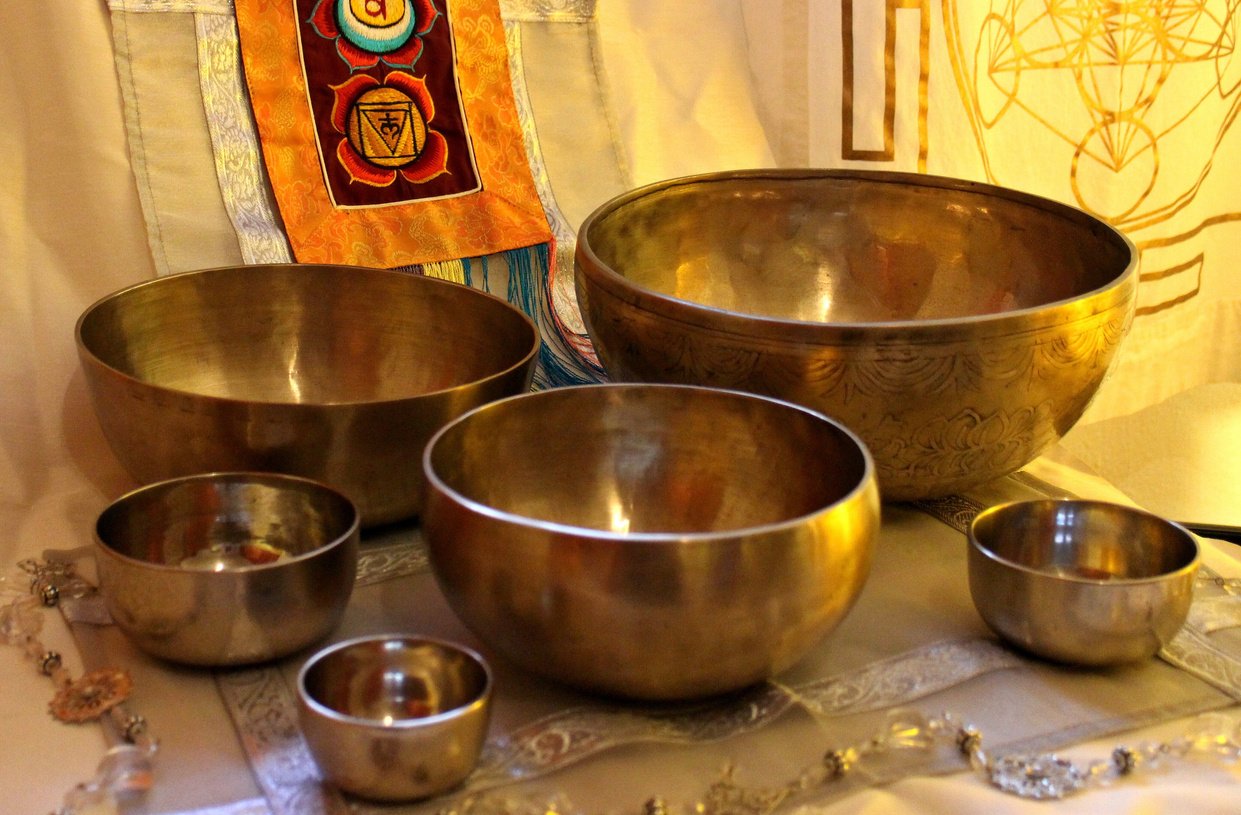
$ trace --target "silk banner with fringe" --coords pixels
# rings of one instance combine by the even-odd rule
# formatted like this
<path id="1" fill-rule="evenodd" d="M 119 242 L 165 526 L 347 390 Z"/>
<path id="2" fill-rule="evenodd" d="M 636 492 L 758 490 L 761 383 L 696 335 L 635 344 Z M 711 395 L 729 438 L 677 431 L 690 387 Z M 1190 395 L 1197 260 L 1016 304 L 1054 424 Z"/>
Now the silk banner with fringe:
<path id="1" fill-rule="evenodd" d="M 549 244 L 552 235 L 529 169 L 509 76 L 503 26 L 494 0 L 251 0 L 235 0 L 246 79 L 267 171 L 294 255 L 301 262 L 349 263 L 392 268 L 438 263 Z"/>

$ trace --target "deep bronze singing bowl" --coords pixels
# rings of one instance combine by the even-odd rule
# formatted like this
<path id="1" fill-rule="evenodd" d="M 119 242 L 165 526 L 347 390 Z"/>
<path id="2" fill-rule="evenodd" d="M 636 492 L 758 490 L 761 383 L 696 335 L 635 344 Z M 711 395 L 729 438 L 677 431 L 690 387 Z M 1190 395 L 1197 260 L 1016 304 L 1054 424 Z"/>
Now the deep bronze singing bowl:
<path id="1" fill-rule="evenodd" d="M 1084 212 L 1031 195 L 982 184 L 918 175 L 853 171 L 791 170 L 716 174 L 663 182 L 623 194 L 600 207 L 582 224 L 576 251 L 577 292 L 588 329 L 602 363 L 613 380 L 688 383 L 741 389 L 783 398 L 826 413 L 857 431 L 873 453 L 884 499 L 902 500 L 942 496 L 1018 470 L 1060 438 L 1078 420 L 1102 381 L 1135 310 L 1137 252 L 1126 236 Z"/>
<path id="2" fill-rule="evenodd" d="M 479 405 L 529 388 L 539 345 L 537 329 L 523 313 L 496 297 L 459 284 L 398 272 L 341 266 L 271 265 L 195 271 L 156 279 L 117 292 L 88 307 L 77 323 L 77 349 L 97 416 L 116 456 L 137 481 L 146 483 L 198 472 L 242 470 L 288 473 L 326 482 L 344 491 L 359 506 L 365 526 L 415 516 L 423 493 L 420 458 L 427 439 L 446 422 Z"/>
<path id="3" fill-rule="evenodd" d="M 734 690 L 778 673 L 796 662 L 843 620 L 866 580 L 880 516 L 871 458 L 856 436 L 828 418 L 791 404 L 755 395 L 694 387 L 638 384 L 564 388 L 513 397 L 477 409 L 448 425 L 429 443 L 425 457 L 429 493 L 423 523 L 434 573 L 453 610 L 483 641 L 525 669 L 557 681 L 609 695 L 658 700 L 700 697 Z"/>

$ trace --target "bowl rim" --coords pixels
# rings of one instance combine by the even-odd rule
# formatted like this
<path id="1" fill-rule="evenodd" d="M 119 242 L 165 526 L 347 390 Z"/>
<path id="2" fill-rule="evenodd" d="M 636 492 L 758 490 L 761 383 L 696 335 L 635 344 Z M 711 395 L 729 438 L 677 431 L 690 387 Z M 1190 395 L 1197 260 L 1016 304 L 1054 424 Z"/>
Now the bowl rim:
<path id="1" fill-rule="evenodd" d="M 770 168 L 711 172 L 673 178 L 640 186 L 605 201 L 587 216 L 580 227 L 574 256 L 577 275 L 588 277 L 615 297 L 634 304 L 656 304 L 676 312 L 663 317 L 721 333 L 752 334 L 754 324 L 767 327 L 783 336 L 820 345 L 835 344 L 821 334 L 826 327 L 847 334 L 874 335 L 867 340 L 882 344 L 885 336 L 897 334 L 889 343 L 910 344 L 919 342 L 918 333 L 954 328 L 976 332 L 981 327 L 1000 328 L 1015 320 L 1042 320 L 1051 325 L 1075 322 L 1121 307 L 1132 311 L 1136 306 L 1136 288 L 1139 257 L 1135 244 L 1124 232 L 1080 208 L 1045 197 L 988 183 L 928 174 L 870 170 L 801 168 Z M 592 226 L 628 204 L 662 191 L 726 181 L 776 180 L 784 182 L 840 180 L 952 190 L 1003 199 L 1063 217 L 1110 236 L 1128 252 L 1128 261 L 1120 272 L 1103 285 L 1071 297 L 1032 306 L 1000 312 L 954 317 L 906 320 L 847 321 L 811 321 L 734 311 L 679 298 L 634 282 L 603 262 L 588 240 Z M 1065 305 L 1089 303 L 1093 306 L 1071 316 L 1056 316 Z M 927 343 L 943 342 L 941 334 L 921 339 Z"/>
<path id="2" fill-rule="evenodd" d="M 97 516 L 92 528 L 95 552 L 104 554 L 120 562 L 144 569 L 175 574 L 215 575 L 206 579 L 233 578 L 283 568 L 318 557 L 347 544 L 350 539 L 358 539 L 360 535 L 361 515 L 358 505 L 344 492 L 323 482 L 306 477 L 272 472 L 238 470 L 198 473 L 155 481 L 127 491 L 109 503 Z M 351 516 L 345 530 L 320 546 L 298 554 L 289 554 L 287 559 L 261 564 L 256 564 L 218 571 L 186 569 L 174 564 L 158 563 L 131 556 L 119 551 L 106 541 L 98 528 L 108 514 L 119 509 L 121 505 L 145 493 L 195 481 L 258 482 L 279 487 L 281 483 L 310 487 L 314 491 L 330 494 L 342 500 L 351 511 Z"/>
<path id="3" fill-rule="evenodd" d="M 719 541 L 793 528 L 846 504 L 862 500 L 868 492 L 874 494 L 877 504 L 879 500 L 876 467 L 871 452 L 859 436 L 844 424 L 818 411 L 775 397 L 732 389 L 673 383 L 612 382 L 566 386 L 514 395 L 476 407 L 443 426 L 432 437 L 423 450 L 422 463 L 428 491 L 440 491 L 454 501 L 485 517 L 558 534 L 590 538 L 601 542 L 659 545 L 677 543 Z M 618 532 L 536 518 L 495 508 L 474 500 L 445 483 L 432 466 L 432 456 L 441 438 L 475 415 L 491 409 L 501 409 L 505 404 L 519 400 L 546 398 L 586 389 L 621 391 L 650 390 L 669 390 L 709 392 L 735 398 L 759 400 L 801 413 L 833 428 L 851 442 L 862 458 L 862 474 L 855 484 L 836 500 L 801 515 L 769 523 L 705 532 Z"/>
<path id="4" fill-rule="evenodd" d="M 464 387 L 484 385 L 510 375 L 536 363 L 542 347 L 542 336 L 535 321 L 518 307 L 493 293 L 447 279 L 389 269 L 341 264 L 299 263 L 264 263 L 212 267 L 188 270 L 160 276 L 126 286 L 100 297 L 84 309 L 75 323 L 74 338 L 80 356 L 126 382 L 159 392 L 202 400 L 213 404 L 243 406 L 259 406 L 311 411 L 338 407 L 391 405 L 447 394 Z M 505 307 L 531 330 L 531 347 L 513 364 L 480 378 L 473 379 L 443 388 L 392 398 L 305 402 L 269 399 L 243 399 L 172 387 L 132 375 L 115 367 L 104 360 L 87 344 L 82 335 L 84 326 L 94 312 L 107 303 L 140 289 L 162 285 L 173 279 L 226 273 L 259 272 L 264 269 L 297 270 L 301 273 L 314 273 L 324 271 L 396 276 L 422 281 L 414 285 L 441 285 L 464 290 Z"/>
<path id="5" fill-rule="evenodd" d="M 325 646 L 311 654 L 298 670 L 295 686 L 298 699 L 317 715 L 337 723 L 393 731 L 414 730 L 464 717 L 489 705 L 494 686 L 494 676 L 491 666 L 481 654 L 472 648 L 440 637 L 394 632 L 358 636 Z M 338 652 L 360 645 L 365 645 L 394 641 L 406 644 L 431 644 L 445 651 L 460 654 L 480 668 L 483 675 L 483 688 L 466 703 L 426 716 L 395 719 L 389 724 L 380 720 L 343 713 L 321 702 L 306 689 L 306 676 L 319 663 Z"/>
<path id="6" fill-rule="evenodd" d="M 1129 587 L 1179 580 L 1192 575 L 1198 570 L 1202 560 L 1202 550 L 1195 536 L 1178 523 L 1143 509 L 1110 501 L 1076 498 L 1034 498 L 1008 501 L 997 504 L 980 511 L 967 527 L 966 535 L 971 553 L 1004 567 L 1036 578 L 1086 586 L 1106 586 Z M 989 517 L 1025 504 L 1069 504 L 1089 508 L 1119 509 L 1126 514 L 1139 515 L 1171 528 L 1182 535 L 1191 547 L 1192 557 L 1184 564 L 1174 569 L 1143 577 L 1127 577 L 1091 578 L 1069 573 L 1060 573 L 1033 567 L 1002 556 L 983 543 L 976 533 L 976 526 Z"/>

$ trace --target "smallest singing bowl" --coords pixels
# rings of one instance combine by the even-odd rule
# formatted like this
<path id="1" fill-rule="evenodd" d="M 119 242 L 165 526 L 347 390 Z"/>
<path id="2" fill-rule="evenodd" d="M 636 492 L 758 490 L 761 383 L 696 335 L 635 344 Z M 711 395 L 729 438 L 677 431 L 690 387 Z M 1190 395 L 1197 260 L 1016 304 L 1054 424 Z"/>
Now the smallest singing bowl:
<path id="1" fill-rule="evenodd" d="M 459 785 L 475 767 L 488 730 L 492 689 L 491 672 L 482 657 L 465 647 L 429 638 L 383 635 L 344 641 L 318 652 L 300 670 L 297 685 L 300 723 L 309 748 L 326 779 L 344 791 L 377 801 L 405 801 L 430 797 Z"/>
<path id="2" fill-rule="evenodd" d="M 96 523 L 95 552 L 102 596 L 114 622 L 137 647 L 157 657 L 190 665 L 221 666 L 263 662 L 293 653 L 326 637 L 338 624 L 350 597 L 356 573 L 359 539 L 359 513 L 353 502 L 339 491 L 318 482 L 291 476 L 261 473 L 211 473 L 173 479 L 148 485 L 120 497 L 101 513 Z"/>
<path id="3" fill-rule="evenodd" d="M 970 591 L 978 612 L 996 634 L 1024 651 L 1054 661 L 1085 666 L 1103 666 L 1135 662 L 1151 657 L 1178 632 L 1188 615 L 1200 554 L 1194 537 L 1181 526 L 1144 511 L 1110 503 L 1079 500 L 1034 500 L 1004 504 L 982 511 L 970 526 L 968 565 Z"/>

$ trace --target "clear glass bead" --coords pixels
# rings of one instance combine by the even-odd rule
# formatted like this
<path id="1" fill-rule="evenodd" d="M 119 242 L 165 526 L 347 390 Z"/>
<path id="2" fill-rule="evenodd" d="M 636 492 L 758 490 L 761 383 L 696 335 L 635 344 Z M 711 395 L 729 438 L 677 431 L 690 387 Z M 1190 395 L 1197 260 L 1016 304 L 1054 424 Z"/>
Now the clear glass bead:
<path id="1" fill-rule="evenodd" d="M 1240 728 L 1230 718 L 1221 714 L 1208 714 L 1199 718 L 1186 736 L 1191 750 L 1226 759 L 1236 759 L 1239 745 L 1236 731 Z"/>
<path id="2" fill-rule="evenodd" d="M 892 750 L 909 749 L 927 750 L 931 747 L 934 739 L 926 717 L 916 710 L 898 709 L 888 713 L 884 726 L 875 740 L 876 746 Z"/>
<path id="3" fill-rule="evenodd" d="M 38 636 L 42 629 L 43 617 L 38 611 L 39 599 L 26 594 L 0 607 L 0 638 L 9 645 L 22 646 L 28 639 Z"/>
<path id="4" fill-rule="evenodd" d="M 1035 755 L 1031 756 L 1006 756 L 991 763 L 989 778 L 997 788 L 1020 797 L 1040 800 L 1061 798 L 1076 792 L 1085 786 L 1087 777 L 1081 770 L 1070 762 L 1053 755 Z"/>

